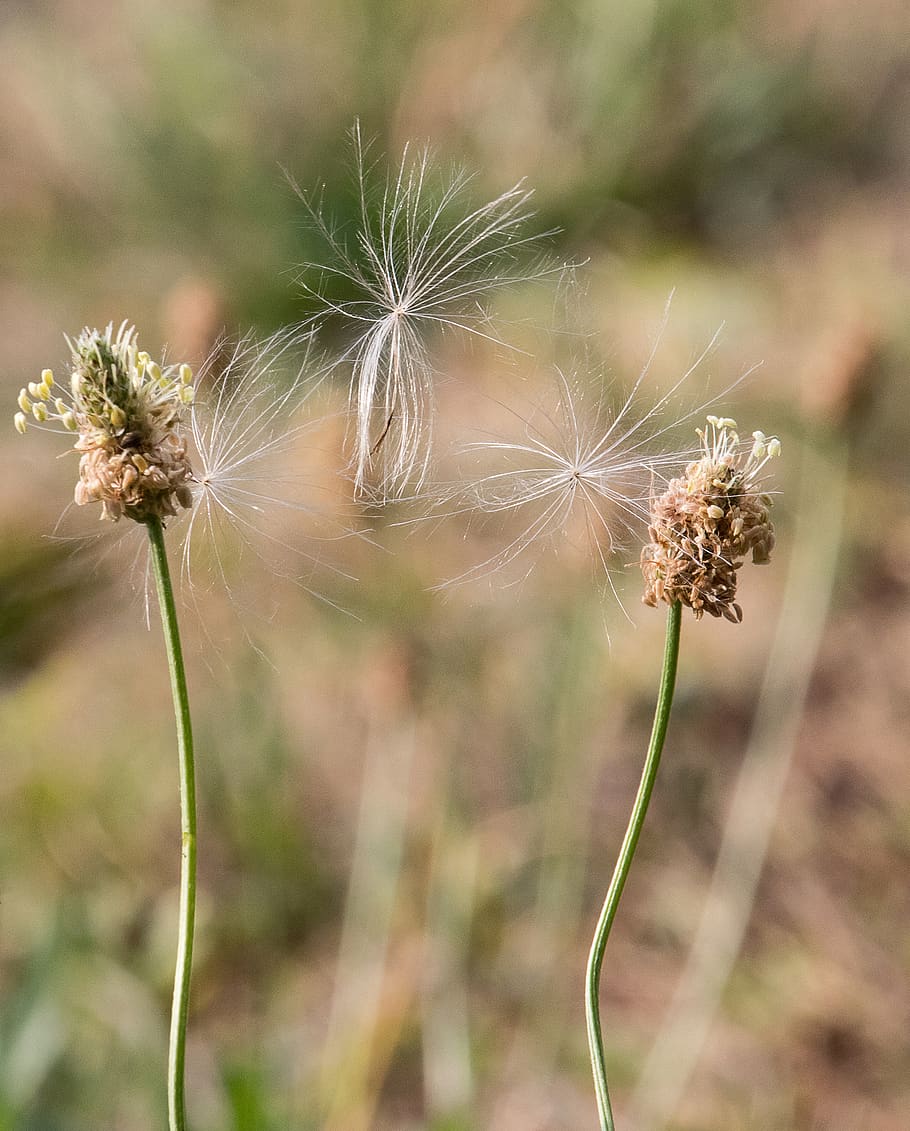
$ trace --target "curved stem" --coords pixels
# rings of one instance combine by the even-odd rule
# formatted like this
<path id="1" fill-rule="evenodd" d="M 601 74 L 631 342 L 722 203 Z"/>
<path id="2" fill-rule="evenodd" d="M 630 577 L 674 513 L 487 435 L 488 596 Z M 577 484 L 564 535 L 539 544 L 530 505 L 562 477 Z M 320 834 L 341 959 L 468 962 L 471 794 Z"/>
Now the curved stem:
<path id="1" fill-rule="evenodd" d="M 589 956 L 586 975 L 586 1014 L 588 1038 L 600 1122 L 602 1131 L 615 1131 L 607 1083 L 599 1005 L 599 984 L 605 948 L 636 848 L 654 785 L 668 725 L 676 679 L 681 623 L 681 605 L 677 601 L 669 608 L 662 673 L 651 736 L 639 787 L 614 871 L 597 924 Z"/>
<path id="2" fill-rule="evenodd" d="M 842 550 L 845 502 L 851 475 L 849 433 L 840 429 L 832 435 L 808 436 L 802 452 L 798 498 L 791 513 L 790 555 L 784 592 L 742 763 L 730 799 L 712 881 L 704 901 L 701 920 L 662 1025 L 652 1043 L 631 1099 L 636 1126 L 654 1128 L 667 1126 L 693 1072 L 743 943 L 798 740 L 810 683 L 816 670 L 822 638 L 830 615 L 833 586 Z"/>
<path id="3" fill-rule="evenodd" d="M 184 1088 L 186 1032 L 193 945 L 196 887 L 196 821 L 193 743 L 187 687 L 172 585 L 167 560 L 161 521 L 152 517 L 146 523 L 151 544 L 151 555 L 164 632 L 177 730 L 182 840 L 177 955 L 170 1030 L 168 1065 L 168 1107 L 169 1131 L 186 1131 Z"/>

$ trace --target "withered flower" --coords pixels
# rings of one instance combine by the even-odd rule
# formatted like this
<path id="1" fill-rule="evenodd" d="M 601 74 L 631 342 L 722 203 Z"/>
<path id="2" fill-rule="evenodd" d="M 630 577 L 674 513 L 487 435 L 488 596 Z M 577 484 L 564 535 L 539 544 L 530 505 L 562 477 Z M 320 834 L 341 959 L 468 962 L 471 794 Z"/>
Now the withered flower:
<path id="1" fill-rule="evenodd" d="M 84 329 L 75 341 L 68 340 L 73 360 L 68 389 L 57 387 L 52 371 L 45 368 L 39 380 L 20 390 L 15 427 L 24 434 L 30 414 L 38 424 L 52 423 L 78 436 L 73 448 L 81 455 L 74 501 L 79 505 L 100 501 L 103 517 L 115 521 L 124 515 L 140 523 L 175 515 L 178 507 L 192 507 L 190 484 L 192 470 L 180 425 L 185 407 L 194 401 L 193 375 L 187 364 L 161 366 L 137 347 L 136 329 L 123 322 L 115 334 L 111 323 L 104 331 Z"/>
<path id="2" fill-rule="evenodd" d="M 768 563 L 774 543 L 770 496 L 761 492 L 759 476 L 767 461 L 780 453 L 780 441 L 755 431 L 749 444 L 741 442 L 733 419 L 708 416 L 706 429 L 699 431 L 705 453 L 686 467 L 684 476 L 670 480 L 664 493 L 652 500 L 649 529 L 650 542 L 642 549 L 641 566 L 645 581 L 644 603 L 655 608 L 661 601 L 671 605 L 678 601 L 692 609 L 697 619 L 706 613 L 740 623 L 743 613 L 736 599 L 737 573 L 750 553 L 754 564 Z"/>

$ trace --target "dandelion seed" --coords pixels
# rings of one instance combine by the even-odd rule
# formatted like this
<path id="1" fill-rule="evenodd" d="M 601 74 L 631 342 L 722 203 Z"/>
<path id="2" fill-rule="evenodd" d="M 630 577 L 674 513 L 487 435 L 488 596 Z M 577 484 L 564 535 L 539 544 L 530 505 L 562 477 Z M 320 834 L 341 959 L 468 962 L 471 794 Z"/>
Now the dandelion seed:
<path id="1" fill-rule="evenodd" d="M 264 561 L 271 575 L 280 575 L 302 585 L 311 595 L 327 599 L 308 585 L 308 577 L 318 565 L 342 577 L 350 576 L 326 559 L 324 544 L 357 535 L 342 519 L 351 502 L 340 494 L 341 480 L 336 474 L 318 476 L 305 473 L 299 466 L 304 449 L 312 454 L 314 438 L 340 415 L 309 410 L 325 370 L 311 362 L 311 336 L 282 332 L 262 342 L 248 336 L 230 347 L 221 342 L 197 380 L 203 388 L 189 418 L 195 471 L 191 485 L 195 505 L 183 528 L 177 531 L 187 591 L 216 587 L 232 592 L 234 578 L 248 555 Z M 289 522 L 296 515 L 307 519 L 307 536 L 290 537 Z"/>
<path id="2" fill-rule="evenodd" d="M 754 431 L 751 441 L 741 441 L 733 419 L 708 416 L 705 430 L 697 430 L 702 442 L 702 457 L 687 466 L 683 477 L 671 479 L 665 492 L 651 502 L 650 543 L 642 550 L 641 565 L 645 580 L 644 603 L 655 608 L 661 601 L 671 605 L 678 601 L 692 609 L 697 619 L 705 612 L 739 623 L 743 612 L 736 600 L 737 573 L 750 553 L 754 564 L 767 564 L 774 545 L 774 533 L 770 513 L 771 499 L 760 491 L 760 475 L 767 462 L 781 452 L 779 440 Z"/>
<path id="3" fill-rule="evenodd" d="M 555 394 L 551 406 L 539 405 L 527 419 L 514 414 L 524 433 L 516 439 L 493 438 L 465 446 L 464 452 L 488 466 L 493 460 L 501 464 L 497 470 L 485 470 L 469 482 L 462 509 L 487 514 L 512 514 L 524 524 L 510 541 L 489 558 L 454 579 L 452 583 L 466 582 L 507 565 L 530 551 L 580 542 L 618 601 L 619 595 L 612 579 L 622 551 L 647 528 L 650 500 L 655 480 L 666 481 L 667 472 L 694 453 L 667 447 L 668 437 L 676 433 L 681 422 L 703 411 L 704 404 L 681 414 L 675 410 L 676 396 L 714 346 L 717 334 L 690 367 L 659 398 L 647 404 L 642 390 L 660 341 L 659 333 L 650 355 L 627 395 L 612 407 L 606 400 L 604 376 L 586 362 L 568 373 L 556 368 L 552 387 Z"/>
<path id="4" fill-rule="evenodd" d="M 492 556 L 453 580 L 458 584 L 506 566 L 529 551 L 561 546 L 567 538 L 573 545 L 580 542 L 610 578 L 610 561 L 632 525 L 643 518 L 641 499 L 647 491 L 650 475 L 638 451 L 624 451 L 617 418 L 611 421 L 577 377 L 558 370 L 554 373 L 556 398 L 552 406 L 539 405 L 521 425 L 524 434 L 510 440 L 495 438 L 466 445 L 463 452 L 486 464 L 495 459 L 499 470 L 488 470 L 469 483 L 466 507 L 488 515 L 511 515 L 518 519 L 520 530 Z"/>
<path id="5" fill-rule="evenodd" d="M 490 331 L 487 304 L 492 293 L 516 280 L 539 277 L 543 270 L 520 276 L 512 269 L 520 249 L 538 237 L 524 235 L 531 191 L 520 183 L 479 207 L 467 205 L 470 176 L 458 172 L 445 181 L 433 170 L 428 152 L 405 149 L 399 168 L 390 174 L 377 194 L 372 186 L 358 127 L 354 131 L 361 215 L 353 247 L 329 226 L 318 205 L 296 188 L 332 257 L 330 265 L 306 265 L 321 272 L 322 284 L 313 286 L 302 278 L 303 289 L 319 303 L 316 321 L 335 316 L 354 336 L 340 361 L 351 366 L 351 400 L 355 424 L 352 462 L 357 490 L 375 489 L 381 497 L 400 496 L 411 481 L 421 482 L 426 473 L 433 427 L 434 372 L 426 335 L 432 330 L 456 329 L 496 340 Z M 355 299 L 333 302 L 325 296 L 325 282 L 339 279 L 358 293 Z"/>

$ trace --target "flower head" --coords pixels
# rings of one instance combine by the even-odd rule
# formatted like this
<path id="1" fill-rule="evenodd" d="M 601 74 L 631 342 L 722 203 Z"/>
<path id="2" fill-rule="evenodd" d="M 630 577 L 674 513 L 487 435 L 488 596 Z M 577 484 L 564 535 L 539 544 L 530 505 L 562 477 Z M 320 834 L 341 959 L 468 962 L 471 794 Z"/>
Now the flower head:
<path id="1" fill-rule="evenodd" d="M 250 334 L 236 341 L 218 340 L 195 380 L 188 366 L 160 366 L 136 348 L 136 331 L 125 324 L 117 331 L 86 330 L 70 344 L 72 363 L 67 388 L 61 390 L 49 369 L 20 392 L 15 424 L 20 433 L 32 426 L 58 428 L 73 435 L 81 459 L 75 504 L 100 501 L 103 517 L 115 521 L 124 515 L 135 520 L 103 535 L 69 531 L 56 535 L 90 550 L 99 559 L 116 551 L 129 553 L 133 567 L 116 571 L 145 593 L 147 622 L 151 598 L 148 542 L 136 525 L 177 514 L 168 533 L 180 563 L 181 597 L 196 611 L 205 639 L 212 641 L 212 601 L 226 596 L 233 611 L 269 619 L 277 609 L 279 578 L 330 604 L 335 600 L 311 584 L 312 574 L 329 572 L 339 582 L 352 580 L 336 544 L 364 537 L 361 509 L 353 506 L 348 479 L 340 473 L 343 411 L 315 395 L 321 390 L 330 395 L 324 367 L 312 359 L 312 335 L 286 330 L 261 340 Z M 270 585 L 257 587 L 248 566 L 266 564 Z"/>
<path id="2" fill-rule="evenodd" d="M 524 232 L 531 192 L 520 183 L 477 208 L 466 203 L 469 177 L 460 172 L 444 180 L 433 171 L 428 152 L 405 150 L 400 164 L 376 193 L 369 182 L 359 130 L 354 131 L 359 180 L 360 218 L 353 247 L 328 225 L 318 206 L 298 190 L 334 261 L 318 266 L 324 280 L 341 280 L 357 294 L 351 300 L 332 302 L 319 287 L 303 281 L 304 289 L 321 304 L 316 317 L 337 316 L 354 334 L 341 360 L 351 364 L 351 399 L 355 421 L 353 465 L 357 488 L 373 487 L 383 495 L 400 495 L 408 482 L 425 474 L 432 429 L 434 372 L 427 342 L 428 330 L 452 328 L 488 336 L 482 328 L 488 317 L 485 304 L 491 293 L 516 279 L 509 265 L 517 250 L 531 239 Z"/>
<path id="3" fill-rule="evenodd" d="M 672 479 L 663 494 L 651 501 L 650 542 L 642 549 L 641 566 L 645 580 L 644 603 L 655 608 L 661 600 L 671 605 L 678 601 L 691 608 L 698 619 L 706 612 L 739 623 L 742 619 L 742 608 L 736 603 L 737 573 L 750 553 L 754 564 L 768 563 L 775 540 L 770 514 L 771 499 L 759 489 L 759 476 L 768 461 L 780 453 L 780 441 L 756 430 L 749 441 L 741 441 L 733 419 L 708 416 L 706 429 L 699 431 L 703 449 L 701 457 L 687 465 L 684 476 Z"/>
<path id="4" fill-rule="evenodd" d="M 20 390 L 15 425 L 20 433 L 27 431 L 29 414 L 40 425 L 54 425 L 76 435 L 74 450 L 80 453 L 79 478 L 75 490 L 76 504 L 102 503 L 102 517 L 115 521 L 124 515 L 141 524 L 154 517 L 162 519 L 192 505 L 191 481 L 192 471 L 180 426 L 187 406 L 194 400 L 193 375 L 188 365 L 160 365 L 138 348 L 135 329 L 124 322 L 115 334 L 111 323 L 104 331 L 84 329 L 75 341 L 68 340 L 71 353 L 71 369 L 68 386 L 58 387 L 51 370 L 45 368 L 39 380 Z"/>

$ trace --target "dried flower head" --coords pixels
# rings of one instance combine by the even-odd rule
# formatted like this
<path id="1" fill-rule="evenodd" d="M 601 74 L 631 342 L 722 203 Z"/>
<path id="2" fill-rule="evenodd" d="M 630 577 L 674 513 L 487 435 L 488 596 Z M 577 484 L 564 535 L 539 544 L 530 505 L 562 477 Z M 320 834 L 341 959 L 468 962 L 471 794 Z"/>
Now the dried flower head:
<path id="1" fill-rule="evenodd" d="M 642 550 L 641 565 L 645 580 L 644 603 L 655 608 L 661 600 L 671 605 L 678 601 L 692 609 L 697 619 L 706 613 L 740 623 L 743 611 L 736 601 L 737 573 L 750 553 L 755 564 L 767 564 L 775 540 L 770 514 L 771 498 L 759 490 L 759 476 L 766 463 L 780 452 L 780 441 L 757 430 L 745 444 L 740 439 L 733 419 L 708 416 L 706 429 L 699 430 L 704 454 L 687 466 L 683 477 L 671 479 L 665 492 L 651 502 L 650 541 Z"/>
<path id="2" fill-rule="evenodd" d="M 72 364 L 68 387 L 58 387 L 50 369 L 43 370 L 40 381 L 30 383 L 20 391 L 15 426 L 20 433 L 27 431 L 29 415 L 40 425 L 51 424 L 76 435 L 74 450 L 81 454 L 74 501 L 79 505 L 100 501 L 103 517 L 115 521 L 124 515 L 140 523 L 177 514 L 177 507 L 192 507 L 191 479 L 192 471 L 180 425 L 186 408 L 194 398 L 193 374 L 187 364 L 162 366 L 138 348 L 135 328 L 123 322 L 115 334 L 111 323 L 102 331 L 85 328 L 75 341 L 69 340 Z"/>
<path id="3" fill-rule="evenodd" d="M 354 334 L 340 361 L 351 364 L 351 399 L 355 422 L 353 466 L 357 488 L 375 490 L 382 496 L 399 496 L 409 481 L 423 479 L 430 447 L 434 402 L 434 371 L 426 339 L 429 329 L 456 329 L 489 337 L 486 303 L 492 292 L 517 279 L 510 263 L 519 248 L 533 239 L 524 233 L 531 192 L 520 183 L 477 208 L 467 204 L 468 175 L 457 173 L 445 179 L 434 170 L 428 152 L 405 149 L 399 168 L 391 172 L 377 193 L 365 165 L 359 128 L 353 132 L 359 181 L 360 216 L 355 238 L 349 243 L 328 224 L 318 204 L 297 189 L 329 251 L 331 263 L 305 265 L 320 272 L 323 282 L 342 280 L 357 297 L 335 303 L 324 294 L 323 284 L 300 279 L 304 290 L 321 305 L 316 319 L 334 315 Z"/>

